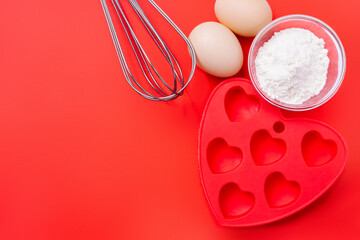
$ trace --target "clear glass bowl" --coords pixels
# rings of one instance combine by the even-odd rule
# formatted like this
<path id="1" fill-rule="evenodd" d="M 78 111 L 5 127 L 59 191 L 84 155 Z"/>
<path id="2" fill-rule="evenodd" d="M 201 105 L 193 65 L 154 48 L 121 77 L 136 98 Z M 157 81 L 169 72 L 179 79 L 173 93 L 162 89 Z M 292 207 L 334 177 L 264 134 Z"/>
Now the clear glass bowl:
<path id="1" fill-rule="evenodd" d="M 280 108 L 293 111 L 303 111 L 312 109 L 318 107 L 332 98 L 339 88 L 344 78 L 346 66 L 346 59 L 343 46 L 340 40 L 334 31 L 325 23 L 313 17 L 302 15 L 289 15 L 287 16 L 281 17 L 273 21 L 263 28 L 257 35 L 253 41 L 249 52 L 248 61 L 248 67 L 251 80 L 256 89 L 262 97 L 272 104 Z M 283 103 L 266 95 L 262 90 L 257 79 L 255 64 L 256 55 L 260 47 L 272 37 L 275 33 L 288 28 L 301 28 L 309 30 L 317 36 L 325 41 L 325 47 L 328 51 L 328 56 L 330 60 L 326 83 L 324 87 L 320 93 L 301 104 L 296 105 Z"/>

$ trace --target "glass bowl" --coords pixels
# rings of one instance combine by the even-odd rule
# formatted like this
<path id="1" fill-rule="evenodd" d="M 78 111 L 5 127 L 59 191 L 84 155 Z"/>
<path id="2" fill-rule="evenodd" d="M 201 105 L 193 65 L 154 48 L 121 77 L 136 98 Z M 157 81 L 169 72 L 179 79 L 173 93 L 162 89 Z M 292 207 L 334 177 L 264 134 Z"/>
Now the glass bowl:
<path id="1" fill-rule="evenodd" d="M 344 78 L 346 66 L 346 59 L 343 46 L 340 40 L 334 31 L 325 23 L 313 17 L 304 15 L 289 15 L 287 16 L 281 17 L 273 21 L 263 28 L 257 35 L 253 41 L 249 51 L 248 62 L 248 67 L 251 80 L 254 86 L 261 96 L 270 103 L 280 108 L 293 111 L 303 111 L 313 109 L 320 106 L 332 98 L 339 88 Z M 261 90 L 257 77 L 255 65 L 255 61 L 259 48 L 272 37 L 275 33 L 288 28 L 301 28 L 309 30 L 319 38 L 323 39 L 325 43 L 325 47 L 328 51 L 328 56 L 330 61 L 325 85 L 319 94 L 312 97 L 301 104 L 288 104 L 272 98 Z"/>

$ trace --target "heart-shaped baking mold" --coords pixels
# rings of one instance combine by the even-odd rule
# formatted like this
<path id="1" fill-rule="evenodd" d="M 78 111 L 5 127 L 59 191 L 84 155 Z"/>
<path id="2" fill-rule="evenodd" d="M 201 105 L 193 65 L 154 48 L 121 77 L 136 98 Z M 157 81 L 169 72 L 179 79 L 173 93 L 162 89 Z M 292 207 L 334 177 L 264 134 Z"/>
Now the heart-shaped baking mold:
<path id="1" fill-rule="evenodd" d="M 224 226 L 241 227 L 255 226 L 276 221 L 297 212 L 311 203 L 329 189 L 343 171 L 347 157 L 347 150 L 344 141 L 339 133 L 329 126 L 321 122 L 308 119 L 285 119 L 278 108 L 271 105 L 258 95 L 251 83 L 247 79 L 234 78 L 223 82 L 216 87 L 210 97 L 204 111 L 199 132 L 199 169 L 204 192 L 210 207 L 220 224 Z"/>

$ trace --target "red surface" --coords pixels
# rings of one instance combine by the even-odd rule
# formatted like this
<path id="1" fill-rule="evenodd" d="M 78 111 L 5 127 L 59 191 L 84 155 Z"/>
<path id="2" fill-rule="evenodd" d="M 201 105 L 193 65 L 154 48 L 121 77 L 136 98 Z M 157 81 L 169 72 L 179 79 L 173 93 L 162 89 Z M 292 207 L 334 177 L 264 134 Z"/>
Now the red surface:
<path id="1" fill-rule="evenodd" d="M 199 132 L 199 164 L 200 174 L 205 193 L 214 214 L 221 225 L 226 226 L 254 226 L 275 221 L 290 215 L 304 208 L 324 193 L 335 181 L 343 171 L 347 158 L 347 150 L 343 139 L 335 130 L 323 123 L 313 120 L 297 118 L 287 119 L 283 118 L 278 108 L 273 106 L 259 96 L 249 80 L 238 78 L 233 78 L 219 84 L 210 97 L 205 109 Z"/>
<path id="2" fill-rule="evenodd" d="M 123 77 L 99 1 L 47 1 L 43 0 L 23 1 L 0 1 L 0 239 L 52 239 L 205 239 L 209 240 L 244 239 L 357 239 L 360 233 L 360 143 L 359 81 L 360 69 L 357 65 L 360 51 L 358 27 L 360 2 L 353 0 L 344 1 L 312 0 L 295 1 L 269 0 L 275 17 L 297 13 L 312 15 L 328 23 L 338 34 L 344 45 L 347 56 L 347 72 L 342 86 L 334 98 L 320 108 L 304 113 L 285 113 L 286 116 L 307 117 L 323 121 L 337 129 L 348 143 L 349 159 L 343 174 L 329 192 L 305 209 L 290 217 L 275 223 L 253 228 L 242 229 L 221 227 L 217 224 L 209 208 L 202 190 L 197 163 L 197 136 L 202 112 L 211 91 L 220 81 L 197 70 L 193 81 L 182 98 L 170 103 L 156 103 L 144 100 L 130 89 Z M 215 19 L 213 10 L 214 0 L 179 1 L 171 0 L 157 0 L 159 4 L 187 34 L 199 23 Z M 252 39 L 240 38 L 246 56 Z M 179 49 L 181 60 L 187 55 L 186 50 Z M 238 76 L 248 76 L 245 66 Z M 177 47 L 176 36 L 169 39 Z"/>

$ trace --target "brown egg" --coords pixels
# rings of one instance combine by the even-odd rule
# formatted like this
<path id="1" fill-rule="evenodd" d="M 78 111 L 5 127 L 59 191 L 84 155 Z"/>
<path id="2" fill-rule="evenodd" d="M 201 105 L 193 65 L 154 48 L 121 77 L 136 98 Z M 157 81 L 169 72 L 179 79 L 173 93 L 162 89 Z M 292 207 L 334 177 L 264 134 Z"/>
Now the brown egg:
<path id="1" fill-rule="evenodd" d="M 189 38 L 195 50 L 197 60 L 197 64 L 201 69 L 210 74 L 219 77 L 230 77 L 237 73 L 241 69 L 243 62 L 243 54 L 241 46 L 237 38 L 234 33 L 222 24 L 215 22 L 206 22 L 199 25 L 193 29 L 189 36 Z"/>
<path id="2" fill-rule="evenodd" d="M 215 13 L 218 20 L 223 24 L 229 28 L 234 32 L 242 36 L 249 37 L 255 36 L 262 28 L 272 21 L 272 12 L 270 7 L 266 0 L 216 0 L 215 7 Z"/>

